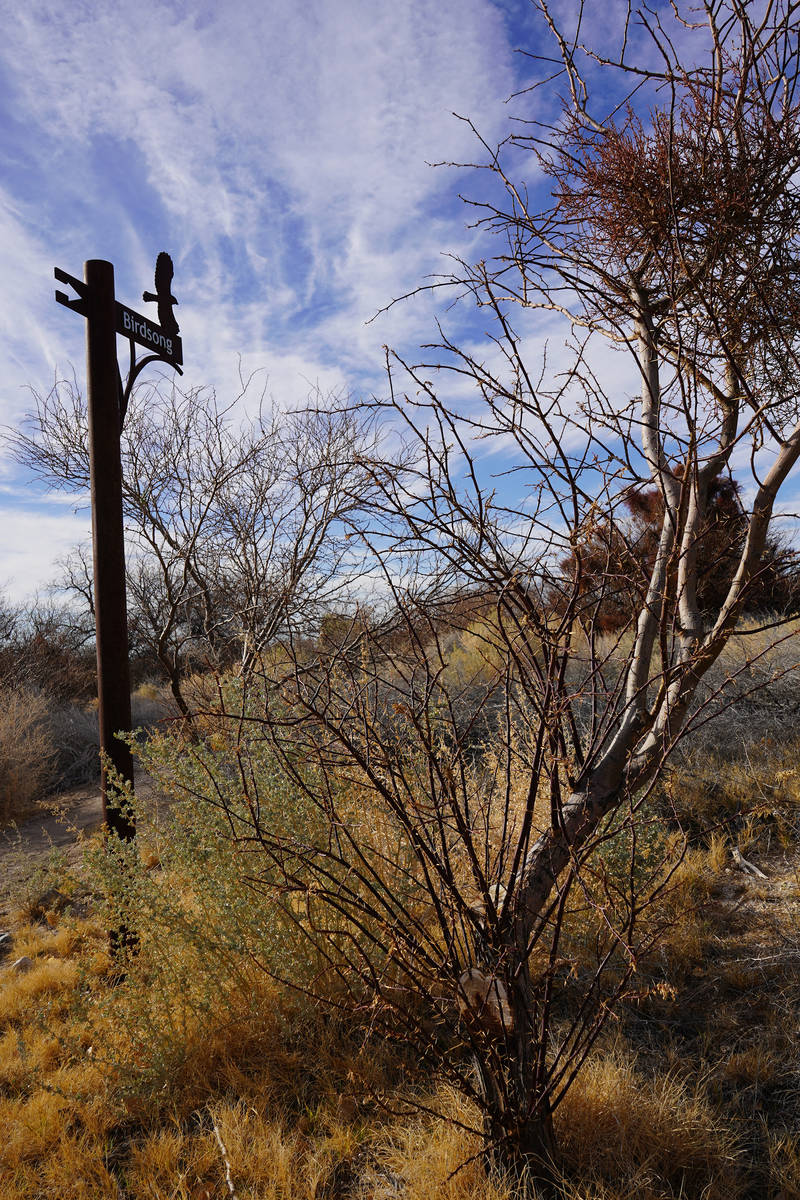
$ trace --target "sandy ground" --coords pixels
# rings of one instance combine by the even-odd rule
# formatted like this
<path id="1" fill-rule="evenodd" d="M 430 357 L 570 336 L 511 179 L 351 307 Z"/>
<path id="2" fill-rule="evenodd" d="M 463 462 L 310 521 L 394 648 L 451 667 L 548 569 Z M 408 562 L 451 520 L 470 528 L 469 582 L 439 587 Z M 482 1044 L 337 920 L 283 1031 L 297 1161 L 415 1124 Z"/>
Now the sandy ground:
<path id="1" fill-rule="evenodd" d="M 4 920 L 19 904 L 27 883 L 33 879 L 37 868 L 45 865 L 51 852 L 56 849 L 64 856 L 70 866 L 77 866 L 81 858 L 83 840 L 102 827 L 102 804 L 100 786 L 98 782 L 57 795 L 43 802 L 36 813 L 0 831 L 0 929 Z M 158 799 L 151 780 L 139 771 L 136 777 L 136 791 L 139 798 L 156 804 Z"/>

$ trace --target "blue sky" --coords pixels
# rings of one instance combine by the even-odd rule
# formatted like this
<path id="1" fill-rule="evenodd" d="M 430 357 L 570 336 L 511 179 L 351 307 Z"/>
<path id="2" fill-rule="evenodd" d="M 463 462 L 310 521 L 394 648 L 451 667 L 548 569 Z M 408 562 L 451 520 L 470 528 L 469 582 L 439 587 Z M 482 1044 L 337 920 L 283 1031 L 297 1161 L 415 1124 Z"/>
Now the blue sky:
<path id="1" fill-rule="evenodd" d="M 486 175 L 428 163 L 477 161 L 482 155 L 472 132 L 454 113 L 471 118 L 490 145 L 508 135 L 510 116 L 531 111 L 532 97 L 505 101 L 531 81 L 536 64 L 515 50 L 551 50 L 529 0 L 237 0 L 140 0 L 136 3 L 32 0 L 21 6 L 0 0 L 4 35 L 0 43 L 0 242 L 2 248 L 0 425 L 15 425 L 30 405 L 29 388 L 46 392 L 57 376 L 84 374 L 84 320 L 54 303 L 54 265 L 80 277 L 86 258 L 107 258 L 115 264 L 118 300 L 143 313 L 157 251 L 168 250 L 174 261 L 187 386 L 211 384 L 223 398 L 239 391 L 239 372 L 259 371 L 277 404 L 296 407 L 311 392 L 384 393 L 382 345 L 388 344 L 413 360 L 419 345 L 435 337 L 436 297 L 421 297 L 369 320 L 392 299 L 446 268 L 448 252 L 474 261 L 495 249 L 482 244 L 457 193 L 479 195 Z M 0 586 L 19 601 L 52 581 L 56 560 L 88 535 L 88 512 L 74 513 L 74 496 L 45 497 L 0 451 Z M 608 0 L 588 7 L 586 38 L 595 45 L 617 37 L 626 0 Z M 550 335 L 550 363 L 557 359 L 565 330 L 539 316 L 531 316 L 524 331 L 534 361 Z M 636 383 L 618 354 L 604 365 L 621 391 Z M 516 176 L 535 188 L 531 156 L 516 163 Z M 480 344 L 480 322 L 458 331 Z M 575 12 L 574 0 L 553 0 L 554 9 Z"/>
<path id="2" fill-rule="evenodd" d="M 432 302 L 405 304 L 369 325 L 375 311 L 443 266 L 443 251 L 473 256 L 476 241 L 456 192 L 470 189 L 469 174 L 426 165 L 439 160 L 473 160 L 478 152 L 472 134 L 453 112 L 472 117 L 490 142 L 507 132 L 507 99 L 531 68 L 513 49 L 531 39 L 528 0 L 272 0 L 267 4 L 141 0 L 137 5 L 78 0 L 14 5 L 2 0 L 4 37 L 0 46 L 0 240 L 4 267 L 0 311 L 4 364 L 0 385 L 0 423 L 15 424 L 30 403 L 27 387 L 46 391 L 57 374 L 84 372 L 83 320 L 54 303 L 54 265 L 80 277 L 85 258 L 113 260 L 119 300 L 141 311 L 159 249 L 173 255 L 188 385 L 211 383 L 223 394 L 236 388 L 239 354 L 245 371 L 262 370 L 278 403 L 298 403 L 311 388 L 380 391 L 383 343 L 407 349 L 430 338 Z M 88 516 L 74 514 L 68 497 L 44 500 L 7 460 L 0 463 L 0 580 L 16 599 L 49 582 L 54 561 L 87 532 Z"/>

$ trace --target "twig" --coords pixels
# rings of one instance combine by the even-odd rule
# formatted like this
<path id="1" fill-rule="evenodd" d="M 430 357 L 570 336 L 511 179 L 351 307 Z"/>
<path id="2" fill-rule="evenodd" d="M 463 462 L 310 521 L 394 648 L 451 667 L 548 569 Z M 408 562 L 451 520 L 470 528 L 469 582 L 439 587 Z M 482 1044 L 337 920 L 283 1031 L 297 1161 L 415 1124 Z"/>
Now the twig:
<path id="1" fill-rule="evenodd" d="M 229 1193 L 232 1200 L 238 1200 L 233 1183 L 230 1164 L 225 1146 L 222 1140 L 216 1120 L 213 1114 L 211 1114 L 212 1126 L 225 1168 L 225 1178 Z"/>

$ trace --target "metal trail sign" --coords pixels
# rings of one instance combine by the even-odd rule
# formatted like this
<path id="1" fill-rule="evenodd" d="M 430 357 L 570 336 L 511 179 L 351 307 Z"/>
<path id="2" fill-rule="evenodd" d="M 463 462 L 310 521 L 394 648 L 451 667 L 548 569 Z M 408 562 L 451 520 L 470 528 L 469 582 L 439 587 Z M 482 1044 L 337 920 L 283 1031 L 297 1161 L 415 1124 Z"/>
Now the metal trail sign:
<path id="1" fill-rule="evenodd" d="M 168 254 L 160 253 L 156 265 L 156 293 L 144 293 L 143 299 L 158 302 L 159 326 L 115 301 L 113 264 L 103 260 L 87 260 L 82 281 L 55 267 L 55 278 L 75 290 L 75 298 L 56 290 L 55 300 L 86 318 L 87 383 L 98 685 L 98 711 L 101 750 L 123 780 L 133 781 L 133 762 L 129 746 L 114 735 L 130 731 L 131 721 L 120 435 L 131 389 L 143 366 L 154 361 L 164 361 L 181 373 L 182 345 L 172 307 L 177 302 L 171 294 L 172 262 Z M 109 794 L 105 766 L 102 777 L 103 812 L 107 830 L 128 841 L 135 835 L 134 821 Z M 130 368 L 123 388 L 117 358 L 116 340 L 118 333 L 130 340 Z M 112 932 L 112 950 L 130 942 L 125 930 Z M 135 344 L 152 352 L 136 360 Z"/>
<path id="2" fill-rule="evenodd" d="M 166 361 L 177 367 L 183 363 L 181 338 L 176 335 L 168 335 L 162 327 L 151 322 L 120 303 L 115 302 L 116 332 L 126 337 L 157 354 Z"/>
<path id="3" fill-rule="evenodd" d="M 158 325 L 115 300 L 114 305 L 116 332 L 121 335 L 155 353 L 157 357 L 178 368 L 183 364 L 182 340 L 178 335 L 179 326 L 171 314 L 167 324 Z M 87 285 L 59 268 L 54 268 L 54 275 L 57 280 L 70 286 L 78 295 L 72 299 L 65 293 L 57 290 L 55 296 L 58 302 L 84 316 L 88 316 L 87 299 Z M 159 302 L 160 315 L 165 303 L 157 293 L 144 292 L 143 298 Z M 177 302 L 171 295 L 168 302 L 170 307 Z M 159 257 L 170 261 L 169 256 L 162 253 Z"/>

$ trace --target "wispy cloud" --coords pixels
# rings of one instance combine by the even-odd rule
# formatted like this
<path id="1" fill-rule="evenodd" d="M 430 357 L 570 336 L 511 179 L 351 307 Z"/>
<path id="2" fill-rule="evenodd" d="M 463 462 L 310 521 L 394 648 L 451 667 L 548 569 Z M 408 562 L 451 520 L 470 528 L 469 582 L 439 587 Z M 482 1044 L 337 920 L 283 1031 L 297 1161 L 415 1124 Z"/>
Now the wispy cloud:
<path id="1" fill-rule="evenodd" d="M 369 390 L 380 385 L 382 342 L 414 344 L 427 336 L 430 305 L 400 306 L 374 324 L 365 324 L 377 309 L 441 267 L 443 251 L 465 252 L 474 236 L 465 229 L 453 170 L 426 164 L 475 158 L 472 132 L 453 113 L 474 115 L 489 138 L 502 135 L 505 98 L 515 85 L 507 11 L 488 0 L 405 0 L 389 5 L 367 0 L 314 0 L 301 6 L 282 0 L 259 6 L 235 0 L 219 5 L 145 0 L 134 6 L 89 2 L 59 6 L 38 0 L 19 8 L 3 0 L 4 38 L 0 50 L 0 108 L 5 189 L 0 195 L 0 245 L 5 263 L 0 315 L 7 362 L 0 397 L 1 421 L 15 421 L 27 404 L 23 384 L 43 389 L 72 361 L 82 373 L 83 322 L 53 304 L 52 266 L 80 275 L 83 258 L 104 257 L 115 262 L 119 299 L 138 308 L 158 250 L 169 249 L 174 258 L 188 381 L 233 389 L 239 354 L 245 369 L 265 369 L 272 393 L 291 404 L 310 387 Z"/>
<path id="2" fill-rule="evenodd" d="M 470 158 L 476 150 L 469 130 L 451 116 L 454 110 L 476 114 L 495 133 L 503 98 L 513 84 L 502 16 L 484 0 L 410 0 L 390 6 L 355 0 L 297 6 L 284 0 L 260 8 L 235 2 L 207 9 L 149 1 L 137 6 L 62 7 L 34 3 L 8 25 L 4 56 L 16 111 L 36 136 L 15 148 L 38 181 L 34 197 L 19 191 L 16 218 L 23 229 L 41 228 L 42 211 L 59 247 L 76 258 L 105 255 L 117 261 L 119 277 L 141 287 L 151 274 L 154 251 L 163 243 L 173 251 L 188 334 L 198 312 L 232 332 L 239 351 L 268 351 L 313 338 L 320 323 L 335 310 L 334 332 L 348 319 L 360 324 L 393 294 L 436 267 L 438 253 L 454 235 L 442 228 L 442 216 L 455 198 L 452 178 L 425 165 L 432 160 Z M 324 333 L 317 353 L 326 359 L 348 349 L 326 345 Z M 192 359 L 200 367 L 204 351 L 195 345 Z"/>
<path id="3" fill-rule="evenodd" d="M 0 588 L 16 599 L 22 599 L 44 590 L 52 578 L 56 561 L 65 556 L 74 545 L 88 540 L 90 520 L 86 513 L 77 516 L 70 512 L 59 511 L 58 505 L 51 512 L 35 507 L 0 502 L 0 526 L 3 530 L 0 569 Z M 43 557 L 50 570 L 43 574 Z"/>

